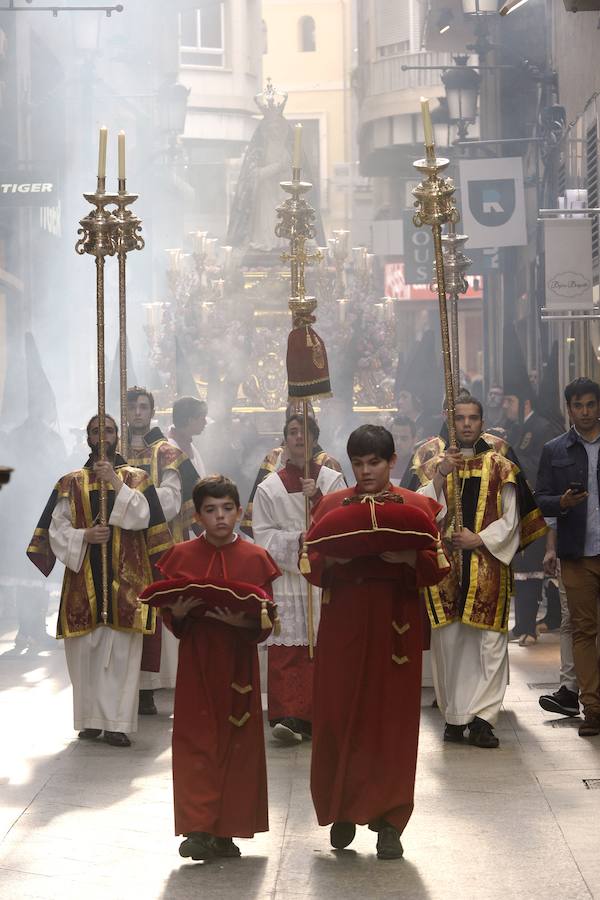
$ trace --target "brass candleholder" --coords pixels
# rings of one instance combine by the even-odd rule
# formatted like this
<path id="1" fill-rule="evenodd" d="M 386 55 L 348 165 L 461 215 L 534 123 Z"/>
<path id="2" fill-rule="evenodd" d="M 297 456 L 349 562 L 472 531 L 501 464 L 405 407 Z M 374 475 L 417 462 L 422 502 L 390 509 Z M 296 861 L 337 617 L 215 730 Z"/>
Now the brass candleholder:
<path id="1" fill-rule="evenodd" d="M 448 222 L 447 231 L 442 237 L 444 264 L 444 272 L 446 291 L 450 299 L 450 327 L 452 366 L 455 400 L 460 388 L 460 364 L 458 302 L 459 295 L 467 293 L 469 286 L 464 273 L 470 268 L 472 261 L 463 252 L 462 248 L 468 239 L 468 235 L 456 234 L 455 222 Z M 435 277 L 437 281 L 437 272 L 434 265 Z"/>
<path id="2" fill-rule="evenodd" d="M 106 388 L 105 353 L 105 288 L 104 279 L 105 257 L 115 255 L 117 248 L 115 233 L 115 217 L 106 207 L 115 203 L 115 196 L 105 192 L 105 178 L 98 176 L 96 193 L 84 194 L 84 198 L 96 209 L 80 220 L 79 239 L 74 250 L 80 255 L 90 254 L 95 258 L 96 270 L 97 351 L 98 408 L 99 443 L 98 454 L 100 461 L 106 461 L 106 445 L 105 434 L 106 412 L 105 400 Z M 108 582 L 108 544 L 101 544 L 102 590 L 102 620 L 106 625 L 108 618 L 109 587 Z M 99 492 L 100 503 L 99 516 L 99 524 L 108 525 L 107 494 L 107 487 L 105 482 L 101 480 Z"/>
<path id="3" fill-rule="evenodd" d="M 315 211 L 308 203 L 304 196 L 312 187 L 312 183 L 301 181 L 301 168 L 292 168 L 292 181 L 280 182 L 281 187 L 290 195 L 276 210 L 278 221 L 275 227 L 276 236 L 290 241 L 290 253 L 282 253 L 282 261 L 290 261 L 291 293 L 288 304 L 292 315 L 292 328 L 296 328 L 314 323 L 317 300 L 315 296 L 306 296 L 305 287 L 305 266 L 313 262 L 320 262 L 324 257 L 319 250 L 309 254 L 306 249 L 306 242 L 315 238 L 316 230 L 314 225 Z M 314 655 L 315 632 L 312 585 L 307 580 L 307 625 L 310 660 Z M 305 455 L 304 466 L 304 477 L 308 478 L 310 474 L 308 415 L 308 399 L 302 399 Z M 308 531 L 311 518 L 310 499 L 305 496 L 305 524 Z"/>
<path id="4" fill-rule="evenodd" d="M 292 314 L 294 328 L 304 324 L 309 324 L 313 321 L 312 314 L 317 308 L 317 298 L 305 294 L 305 266 L 313 262 L 319 262 L 323 257 L 319 249 L 314 253 L 307 253 L 305 245 L 307 241 L 315 238 L 316 230 L 314 225 L 315 211 L 302 196 L 312 188 L 312 183 L 301 181 L 301 170 L 294 168 L 292 172 L 292 181 L 280 182 L 281 188 L 291 195 L 276 210 L 278 221 L 275 227 L 276 236 L 290 241 L 290 253 L 282 253 L 282 261 L 290 261 L 291 293 L 288 306 Z"/>
<path id="5" fill-rule="evenodd" d="M 142 221 L 129 208 L 138 198 L 137 194 L 128 193 L 126 189 L 126 179 L 120 178 L 118 182 L 118 192 L 115 196 L 116 208 L 114 212 L 115 235 L 119 269 L 119 345 L 120 367 L 120 449 L 122 457 L 127 461 L 128 455 L 127 392 L 127 357 L 126 272 L 127 253 L 143 249 L 146 243 L 141 235 Z"/>
<path id="6" fill-rule="evenodd" d="M 436 157 L 434 144 L 425 146 L 426 156 L 412 164 L 421 174 L 427 176 L 413 191 L 417 211 L 413 217 L 414 226 L 418 227 L 429 225 L 432 229 L 437 282 L 445 388 L 447 401 L 449 442 L 451 447 L 457 447 L 455 420 L 455 397 L 451 353 L 445 277 L 443 259 L 442 226 L 448 223 L 458 223 L 459 214 L 454 204 L 453 196 L 455 189 L 452 179 L 440 177 L 440 173 L 449 166 L 449 159 Z M 454 494 L 454 525 L 456 529 L 461 529 L 463 525 L 459 473 L 454 469 L 452 479 Z M 461 568 L 459 564 L 458 570 L 460 579 Z"/>
<path id="7" fill-rule="evenodd" d="M 83 194 L 85 198 L 95 209 L 80 221 L 79 237 L 75 249 L 79 255 L 93 255 L 96 263 L 97 353 L 98 409 L 99 440 L 98 455 L 100 460 L 106 461 L 106 444 L 105 435 L 106 413 L 105 324 L 105 258 L 117 254 L 119 262 L 119 347 L 120 369 L 120 450 L 123 457 L 127 460 L 127 348 L 126 325 L 126 258 L 130 251 L 143 249 L 144 241 L 141 235 L 142 222 L 129 208 L 139 195 L 127 193 L 125 178 L 118 179 L 118 194 L 106 194 L 106 178 L 98 176 L 97 189 L 94 194 Z M 108 620 L 109 588 L 108 569 L 108 544 L 101 544 L 102 583 L 102 604 L 101 615 L 104 625 Z M 100 503 L 99 524 L 108 525 L 108 499 L 106 483 L 101 480 L 99 490 Z M 106 207 L 115 207 L 112 212 Z"/>

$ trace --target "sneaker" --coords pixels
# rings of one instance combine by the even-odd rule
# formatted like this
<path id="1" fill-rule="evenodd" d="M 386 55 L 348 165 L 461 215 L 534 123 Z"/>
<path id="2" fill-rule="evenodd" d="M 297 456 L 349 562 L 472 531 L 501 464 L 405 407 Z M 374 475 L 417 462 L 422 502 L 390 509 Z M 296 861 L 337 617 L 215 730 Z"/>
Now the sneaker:
<path id="1" fill-rule="evenodd" d="M 239 847 L 235 845 L 231 837 L 213 837 L 212 842 L 212 847 L 215 855 L 224 858 L 237 858 L 241 856 L 241 851 Z"/>
<path id="2" fill-rule="evenodd" d="M 539 705 L 546 711 L 572 717 L 579 715 L 579 708 L 578 693 L 570 690 L 563 685 L 556 691 L 550 694 L 539 696 Z"/>
<path id="3" fill-rule="evenodd" d="M 596 736 L 600 734 L 600 717 L 588 714 L 586 714 L 585 719 L 579 727 L 578 732 L 581 737 Z"/>
<path id="4" fill-rule="evenodd" d="M 300 728 L 296 719 L 292 718 L 284 718 L 273 727 L 273 735 L 276 740 L 283 744 L 290 745 L 302 742 L 302 734 Z"/>
<path id="5" fill-rule="evenodd" d="M 346 822 L 334 822 L 330 830 L 330 845 L 336 849 L 344 849 L 351 843 L 355 836 L 356 828 L 354 823 Z"/>
<path id="6" fill-rule="evenodd" d="M 518 644 L 522 647 L 531 646 L 537 642 L 537 635 L 524 634 L 519 637 Z"/>
<path id="7" fill-rule="evenodd" d="M 210 859 L 214 858 L 215 854 L 213 842 L 213 838 L 210 834 L 202 832 L 192 832 L 186 838 L 179 847 L 179 855 L 185 858 L 190 858 L 196 861 Z"/>
<path id="8" fill-rule="evenodd" d="M 482 748 L 490 749 L 499 747 L 499 739 L 494 735 L 492 727 L 489 722 L 478 717 L 469 725 L 469 744 Z"/>
<path id="9" fill-rule="evenodd" d="M 377 854 L 377 858 L 382 860 L 397 859 L 403 857 L 403 848 L 400 839 L 400 833 L 392 826 L 386 823 L 379 831 L 376 846 Z"/>

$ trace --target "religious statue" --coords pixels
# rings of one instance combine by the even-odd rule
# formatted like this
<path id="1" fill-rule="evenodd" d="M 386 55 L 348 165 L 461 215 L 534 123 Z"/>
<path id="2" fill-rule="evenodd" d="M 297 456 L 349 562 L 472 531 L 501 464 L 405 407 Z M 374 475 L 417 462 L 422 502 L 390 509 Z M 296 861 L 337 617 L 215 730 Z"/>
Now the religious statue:
<path id="1" fill-rule="evenodd" d="M 291 178 L 293 143 L 293 127 L 282 115 L 289 95 L 277 91 L 268 77 L 265 90 L 254 99 L 263 116 L 245 152 L 237 187 L 231 210 L 227 238 L 227 244 L 244 251 L 249 250 L 265 252 L 287 248 L 288 241 L 275 237 L 276 209 L 283 197 L 280 182 Z M 320 216 L 317 212 L 317 236 L 321 244 L 322 227 Z M 303 159 L 303 176 L 309 178 L 307 159 Z"/>

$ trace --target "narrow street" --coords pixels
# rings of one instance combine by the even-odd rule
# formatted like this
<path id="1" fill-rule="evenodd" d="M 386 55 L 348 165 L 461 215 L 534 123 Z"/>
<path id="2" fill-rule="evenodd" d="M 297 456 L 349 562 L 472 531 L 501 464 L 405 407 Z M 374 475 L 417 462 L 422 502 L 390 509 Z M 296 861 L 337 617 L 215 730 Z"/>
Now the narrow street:
<path id="1" fill-rule="evenodd" d="M 172 833 L 170 746 L 172 694 L 164 690 L 157 695 L 160 716 L 142 719 L 130 750 L 77 741 L 71 727 L 71 696 L 61 643 L 52 651 L 15 658 L 0 656 L 0 708 L 3 725 L 0 772 L 0 897 L 12 900 L 72 900 L 133 900 L 186 900 L 190 898 L 254 898 L 279 900 L 363 898 L 548 898 L 567 900 L 600 896 L 600 861 L 597 823 L 600 818 L 600 790 L 588 789 L 582 779 L 600 779 L 600 739 L 579 739 L 575 720 L 548 719 L 537 704 L 538 694 L 554 687 L 559 641 L 552 634 L 528 650 L 511 644 L 511 681 L 499 727 L 500 749 L 492 751 L 442 744 L 439 713 L 431 707 L 433 691 L 425 688 L 415 812 L 403 838 L 405 857 L 400 863 L 375 860 L 373 834 L 361 827 L 351 849 L 333 853 L 329 846 L 328 830 L 317 827 L 309 793 L 310 745 L 289 749 L 277 747 L 267 735 L 271 832 L 241 843 L 243 859 L 194 864 L 178 857 L 178 840 Z M 0 655 L 11 648 L 12 631 L 0 642 Z"/>

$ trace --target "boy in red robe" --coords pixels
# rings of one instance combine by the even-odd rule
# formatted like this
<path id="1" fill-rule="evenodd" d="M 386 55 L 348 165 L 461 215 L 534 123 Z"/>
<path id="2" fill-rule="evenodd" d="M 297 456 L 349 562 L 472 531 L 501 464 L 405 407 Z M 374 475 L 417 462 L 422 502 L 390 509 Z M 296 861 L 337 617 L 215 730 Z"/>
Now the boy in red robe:
<path id="1" fill-rule="evenodd" d="M 319 824 L 332 824 L 330 836 L 332 846 L 342 850 L 354 839 L 356 824 L 366 824 L 377 833 L 377 858 L 396 859 L 404 853 L 399 839 L 412 813 L 420 713 L 421 661 L 423 645 L 420 588 L 438 583 L 450 571 L 434 550 L 386 552 L 379 556 L 333 560 L 312 549 L 309 554 L 312 572 L 305 577 L 326 590 L 322 606 L 318 648 L 315 658 L 311 790 Z M 390 473 L 396 461 L 393 436 L 382 426 L 363 425 L 351 434 L 346 447 L 357 485 L 325 496 L 313 511 L 314 523 L 350 496 L 392 492 L 428 513 L 433 523 L 441 507 L 434 501 L 390 484 Z"/>
<path id="2" fill-rule="evenodd" d="M 162 608 L 165 625 L 181 640 L 175 695 L 173 736 L 172 740 L 175 832 L 187 836 L 179 848 L 180 855 L 196 860 L 241 855 L 231 837 L 251 837 L 257 832 L 268 831 L 267 787 L 257 643 L 268 635 L 243 613 L 232 613 L 226 608 L 207 613 L 200 619 L 186 615 L 200 601 L 180 598 L 169 608 Z M 192 492 L 197 519 L 205 532 L 196 539 L 176 545 L 161 558 L 159 568 L 167 578 L 205 579 L 210 577 L 243 581 L 261 587 L 271 595 L 271 582 L 281 574 L 266 550 L 239 538 L 233 531 L 242 514 L 237 486 L 221 475 L 200 480 Z"/>

